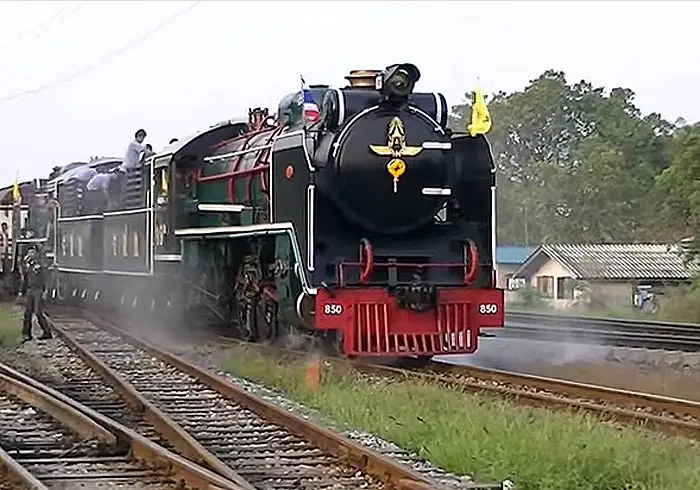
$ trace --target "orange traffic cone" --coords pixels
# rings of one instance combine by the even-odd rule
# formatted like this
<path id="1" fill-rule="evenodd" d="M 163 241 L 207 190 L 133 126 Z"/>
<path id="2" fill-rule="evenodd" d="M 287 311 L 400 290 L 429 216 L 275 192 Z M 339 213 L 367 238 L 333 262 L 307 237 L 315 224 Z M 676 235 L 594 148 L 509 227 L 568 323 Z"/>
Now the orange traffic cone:
<path id="1" fill-rule="evenodd" d="M 306 365 L 305 374 L 305 383 L 308 389 L 313 390 L 318 389 L 321 383 L 322 375 L 322 361 L 318 358 L 314 358 Z"/>

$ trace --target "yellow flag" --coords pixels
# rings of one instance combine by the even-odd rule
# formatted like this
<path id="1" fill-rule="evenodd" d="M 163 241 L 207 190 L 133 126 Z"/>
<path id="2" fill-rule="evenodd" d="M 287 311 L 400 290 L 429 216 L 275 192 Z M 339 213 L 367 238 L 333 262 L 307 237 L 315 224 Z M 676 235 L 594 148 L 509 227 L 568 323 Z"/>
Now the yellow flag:
<path id="1" fill-rule="evenodd" d="M 168 188 L 167 171 L 164 169 L 161 174 L 161 189 L 164 194 L 167 194 L 168 190 Z"/>
<path id="2" fill-rule="evenodd" d="M 474 95 L 474 100 L 472 105 L 471 122 L 467 127 L 468 132 L 473 136 L 479 134 L 486 134 L 491 128 L 491 118 L 484 97 L 483 92 L 478 87 Z"/>
<path id="3" fill-rule="evenodd" d="M 17 203 L 21 201 L 21 196 L 19 182 L 19 178 L 18 173 L 17 173 L 13 186 L 12 193 L 14 202 Z"/>

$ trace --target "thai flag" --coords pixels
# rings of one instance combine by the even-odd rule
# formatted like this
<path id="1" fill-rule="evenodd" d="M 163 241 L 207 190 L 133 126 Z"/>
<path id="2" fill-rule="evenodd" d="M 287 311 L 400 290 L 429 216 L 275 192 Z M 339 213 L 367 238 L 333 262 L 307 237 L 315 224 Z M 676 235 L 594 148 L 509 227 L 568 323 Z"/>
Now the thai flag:
<path id="1" fill-rule="evenodd" d="M 308 121 L 312 123 L 318 121 L 320 117 L 320 113 L 319 109 L 317 105 L 314 101 L 311 93 L 302 76 L 301 80 L 302 84 L 303 100 L 303 117 Z"/>

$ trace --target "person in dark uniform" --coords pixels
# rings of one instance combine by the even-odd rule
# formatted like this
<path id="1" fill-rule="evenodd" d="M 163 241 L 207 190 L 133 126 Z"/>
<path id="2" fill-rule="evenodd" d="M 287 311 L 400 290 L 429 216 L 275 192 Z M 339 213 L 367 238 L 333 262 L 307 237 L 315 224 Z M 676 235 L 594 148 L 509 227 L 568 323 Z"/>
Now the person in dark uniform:
<path id="1" fill-rule="evenodd" d="M 39 340 L 48 339 L 52 337 L 47 320 L 43 312 L 43 307 L 46 277 L 46 271 L 37 252 L 36 248 L 32 247 L 28 251 L 23 260 L 22 267 L 22 282 L 20 290 L 20 296 L 25 296 L 25 309 L 23 321 L 22 336 L 22 342 L 24 342 L 32 340 L 32 317 L 35 315 L 42 330 L 42 334 Z"/>

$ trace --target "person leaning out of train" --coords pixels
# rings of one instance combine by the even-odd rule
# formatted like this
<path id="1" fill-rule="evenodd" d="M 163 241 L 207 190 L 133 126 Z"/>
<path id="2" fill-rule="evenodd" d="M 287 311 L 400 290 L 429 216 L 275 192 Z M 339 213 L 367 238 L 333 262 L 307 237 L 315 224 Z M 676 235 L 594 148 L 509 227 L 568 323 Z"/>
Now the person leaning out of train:
<path id="1" fill-rule="evenodd" d="M 33 212 L 30 215 L 30 227 L 35 233 L 38 238 L 44 237 L 48 236 L 48 226 L 51 220 L 53 213 L 53 204 L 51 199 L 47 195 L 43 195 L 37 197 Z"/>

